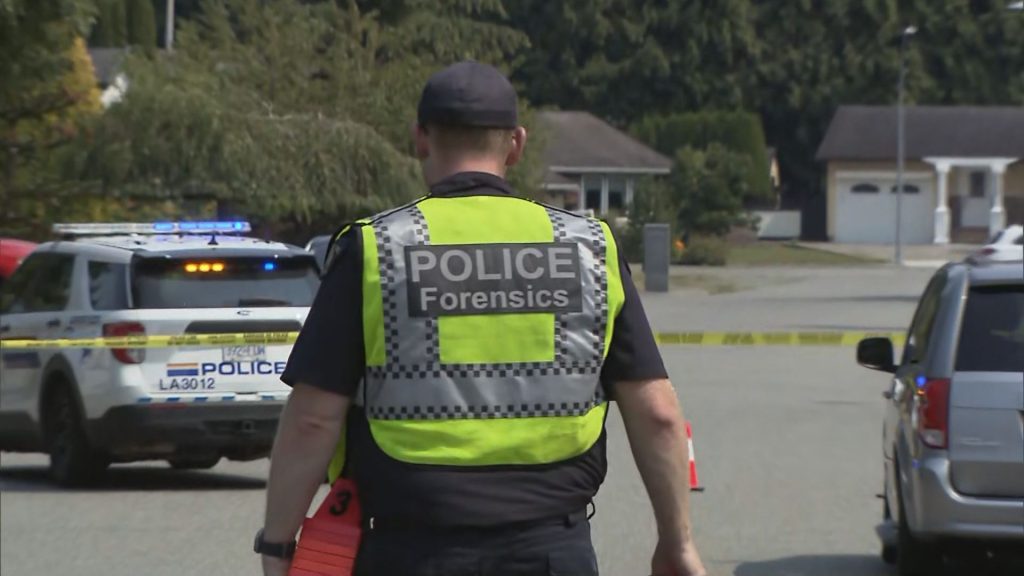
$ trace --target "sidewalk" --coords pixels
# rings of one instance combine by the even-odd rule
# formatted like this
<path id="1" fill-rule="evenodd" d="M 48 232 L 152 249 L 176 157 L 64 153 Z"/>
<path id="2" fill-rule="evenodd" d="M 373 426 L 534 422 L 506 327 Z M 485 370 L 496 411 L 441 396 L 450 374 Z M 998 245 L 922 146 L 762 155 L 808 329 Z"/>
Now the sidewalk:
<path id="1" fill-rule="evenodd" d="M 969 254 L 979 249 L 981 245 L 969 244 L 951 244 L 943 245 L 930 244 L 926 245 L 904 245 L 901 249 L 905 267 L 937 267 L 947 262 L 963 260 Z M 845 244 L 826 242 L 800 242 L 799 245 L 809 248 L 876 260 L 883 262 L 893 262 L 894 247 L 890 245 Z"/>

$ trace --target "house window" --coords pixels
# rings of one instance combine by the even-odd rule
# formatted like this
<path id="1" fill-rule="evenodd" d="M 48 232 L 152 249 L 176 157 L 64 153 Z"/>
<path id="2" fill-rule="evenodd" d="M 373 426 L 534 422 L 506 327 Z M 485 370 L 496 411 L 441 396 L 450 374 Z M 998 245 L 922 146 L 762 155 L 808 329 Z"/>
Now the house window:
<path id="1" fill-rule="evenodd" d="M 974 171 L 970 173 L 969 188 L 969 196 L 972 198 L 986 198 L 986 173 L 983 171 Z"/>
<path id="2" fill-rule="evenodd" d="M 855 185 L 851 188 L 851 192 L 856 193 L 879 193 L 879 187 L 873 184 L 867 183 L 860 183 Z"/>
<path id="3" fill-rule="evenodd" d="M 614 211 L 623 216 L 626 210 L 626 195 L 627 185 L 625 177 L 609 177 L 608 182 L 608 207 L 609 211 Z"/>
<path id="4" fill-rule="evenodd" d="M 903 194 L 917 194 L 920 192 L 920 188 L 918 186 L 910 184 L 903 184 Z M 891 192 L 895 193 L 897 191 L 897 187 L 895 185 L 891 187 Z"/>
<path id="5" fill-rule="evenodd" d="M 600 176 L 587 175 L 583 177 L 583 184 L 585 199 L 584 208 L 592 210 L 596 213 L 600 212 L 601 204 L 601 196 L 602 182 L 603 178 Z"/>

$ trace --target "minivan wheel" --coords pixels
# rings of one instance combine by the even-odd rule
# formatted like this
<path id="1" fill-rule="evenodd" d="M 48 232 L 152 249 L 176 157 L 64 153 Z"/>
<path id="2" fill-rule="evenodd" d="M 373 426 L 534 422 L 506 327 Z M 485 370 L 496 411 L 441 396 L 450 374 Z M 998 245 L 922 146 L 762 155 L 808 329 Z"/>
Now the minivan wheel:
<path id="1" fill-rule="evenodd" d="M 880 556 L 884 563 L 891 565 L 895 565 L 898 561 L 898 545 L 888 544 L 882 546 Z"/>
<path id="2" fill-rule="evenodd" d="M 67 385 L 59 384 L 51 389 L 46 402 L 44 416 L 46 444 L 50 459 L 49 475 L 57 484 L 68 487 L 87 485 L 97 481 L 109 465 L 109 461 L 91 447 L 85 432 L 81 415 L 74 397 Z"/>
<path id="3" fill-rule="evenodd" d="M 899 471 L 897 468 L 896 475 L 898 484 L 897 493 L 899 510 L 898 533 L 898 542 L 895 560 L 900 576 L 934 576 L 940 573 L 941 559 L 937 548 L 915 537 L 909 526 L 902 491 L 902 485 L 899 481 Z M 885 551 L 883 547 L 883 559 L 885 559 Z"/>
<path id="4" fill-rule="evenodd" d="M 893 565 L 897 564 L 898 552 L 898 547 L 896 543 L 883 543 L 881 550 L 881 558 L 886 564 Z M 893 521 L 890 504 L 888 498 L 888 481 L 886 478 L 883 484 L 883 522 L 891 524 Z"/>
<path id="5" fill-rule="evenodd" d="M 218 454 L 211 455 L 179 456 L 169 458 L 168 462 L 173 469 L 178 470 L 206 470 L 215 467 L 219 462 L 222 457 Z"/>

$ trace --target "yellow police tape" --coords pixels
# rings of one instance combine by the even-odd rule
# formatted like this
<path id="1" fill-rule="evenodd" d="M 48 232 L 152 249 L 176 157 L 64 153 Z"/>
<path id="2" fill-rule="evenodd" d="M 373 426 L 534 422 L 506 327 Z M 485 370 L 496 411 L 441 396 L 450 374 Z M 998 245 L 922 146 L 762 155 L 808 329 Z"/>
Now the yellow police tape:
<path id="1" fill-rule="evenodd" d="M 825 332 L 701 332 L 655 333 L 656 340 L 659 344 L 668 345 L 719 346 L 854 346 L 862 339 L 872 337 L 888 337 L 896 344 L 902 345 L 905 337 L 901 332 L 857 332 L 827 331 Z"/>
<path id="2" fill-rule="evenodd" d="M 298 332 L 279 332 L 275 333 L 244 333 L 169 335 L 158 335 L 115 337 L 105 337 L 70 339 L 34 340 L 0 340 L 0 347 L 17 349 L 62 348 L 147 348 L 248 345 L 287 345 L 295 342 Z"/>
<path id="3" fill-rule="evenodd" d="M 9 340 L 0 340 L 0 348 L 7 349 L 84 348 L 147 348 L 255 345 L 286 345 L 294 343 L 298 332 L 269 332 L 265 333 L 248 333 L 165 335 L 38 340 L 15 339 Z M 665 345 L 707 346 L 852 346 L 862 339 L 869 337 L 887 337 L 900 346 L 904 340 L 904 334 L 896 332 L 857 332 L 827 331 L 820 332 L 660 332 L 655 334 L 656 342 Z"/>

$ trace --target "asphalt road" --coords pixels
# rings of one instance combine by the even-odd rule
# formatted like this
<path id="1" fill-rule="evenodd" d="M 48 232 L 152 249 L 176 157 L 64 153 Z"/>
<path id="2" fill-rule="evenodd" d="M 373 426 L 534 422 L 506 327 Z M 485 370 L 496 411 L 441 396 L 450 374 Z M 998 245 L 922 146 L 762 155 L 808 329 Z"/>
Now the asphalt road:
<path id="1" fill-rule="evenodd" d="M 886 376 L 856 367 L 852 348 L 802 348 L 665 347 L 662 352 L 694 430 L 699 475 L 706 491 L 693 496 L 693 516 L 697 541 L 711 574 L 718 576 L 882 576 L 894 573 L 879 561 L 874 529 L 881 512 L 880 420 Z M 45 482 L 42 456 L 4 454 L 0 463 L 0 572 L 5 576 L 68 574 L 91 576 L 202 574 L 212 576 L 258 573 L 257 558 L 249 551 L 252 537 L 261 520 L 267 463 L 223 463 L 210 472 L 177 472 L 159 464 L 115 467 L 104 487 L 86 491 L 58 490 Z M 692 289 L 643 296 L 654 327 L 661 330 L 904 330 L 931 270 L 878 268 L 816 268 L 686 271 L 726 282 L 734 292 L 712 296 Z M 645 575 L 655 542 L 652 513 L 630 455 L 618 414 L 609 417 L 609 476 L 598 499 L 593 531 L 603 575 Z"/>

